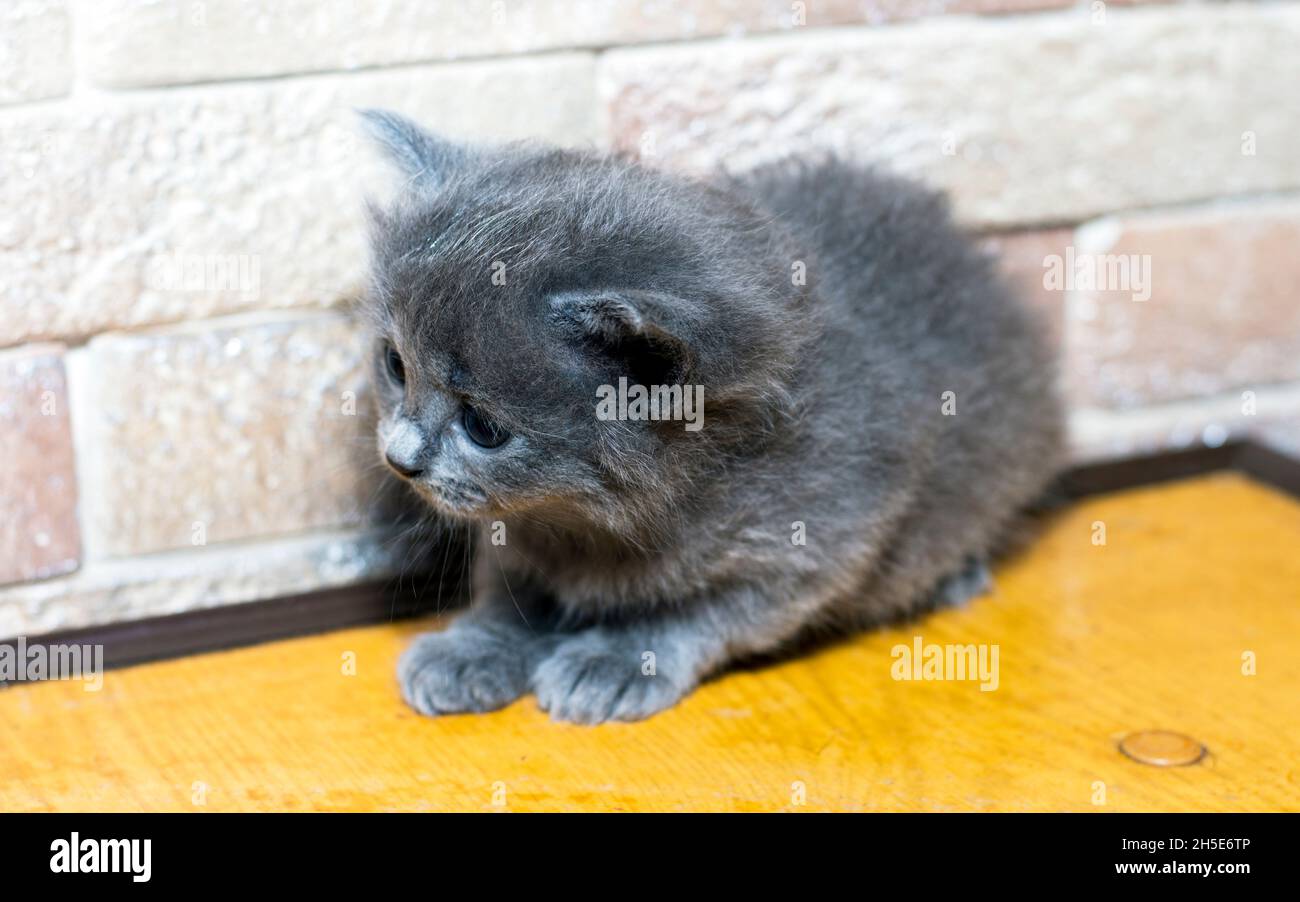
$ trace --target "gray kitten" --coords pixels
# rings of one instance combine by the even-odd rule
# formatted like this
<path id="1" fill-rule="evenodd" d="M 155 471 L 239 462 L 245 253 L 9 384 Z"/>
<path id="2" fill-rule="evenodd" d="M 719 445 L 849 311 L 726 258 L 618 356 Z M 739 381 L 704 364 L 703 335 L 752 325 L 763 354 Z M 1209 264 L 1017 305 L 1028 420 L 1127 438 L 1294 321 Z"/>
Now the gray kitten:
<path id="1" fill-rule="evenodd" d="M 370 110 L 366 122 L 408 179 L 391 209 L 373 211 L 373 274 L 369 305 L 378 337 L 379 450 L 389 466 L 442 516 L 478 527 L 471 607 L 444 631 L 418 637 L 399 663 L 399 680 L 407 702 L 424 714 L 496 710 L 530 691 L 554 718 L 585 723 L 643 718 L 675 704 L 705 678 L 739 659 L 781 651 L 813 635 L 867 626 L 976 594 L 987 586 L 985 563 L 1015 514 L 1041 492 L 1060 459 L 1060 419 L 1053 360 L 1034 322 L 997 279 L 990 261 L 953 227 L 941 196 L 833 159 L 783 162 L 738 177 L 696 182 L 615 157 L 525 145 L 478 147 L 449 142 L 396 115 Z M 622 379 L 624 386 L 681 386 L 703 401 L 702 429 L 679 420 L 600 417 L 597 401 Z"/>

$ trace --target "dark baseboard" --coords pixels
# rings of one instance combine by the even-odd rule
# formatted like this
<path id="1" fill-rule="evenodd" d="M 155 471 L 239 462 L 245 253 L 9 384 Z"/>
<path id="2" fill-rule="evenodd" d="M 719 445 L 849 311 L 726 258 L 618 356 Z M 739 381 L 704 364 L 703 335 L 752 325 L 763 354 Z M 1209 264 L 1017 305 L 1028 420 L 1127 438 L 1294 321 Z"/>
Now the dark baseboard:
<path id="1" fill-rule="evenodd" d="M 1079 466 L 1065 473 L 1058 481 L 1058 487 L 1065 496 L 1072 499 L 1201 475 L 1221 470 L 1238 471 L 1300 498 L 1300 461 L 1252 440 L 1225 444 L 1218 447 L 1200 447 L 1145 456 L 1124 458 Z"/>
<path id="2" fill-rule="evenodd" d="M 174 657 L 244 646 L 360 625 L 381 623 L 455 607 L 463 597 L 461 583 L 451 578 L 426 579 L 423 575 L 403 582 L 437 587 L 430 592 L 415 592 L 409 584 L 403 592 L 393 581 L 370 583 L 279 598 L 67 631 L 25 639 L 29 648 L 35 645 L 103 645 L 105 668 L 119 667 Z M 1213 448 L 1200 448 L 1080 466 L 1064 474 L 1057 483 L 1058 494 L 1069 500 L 1224 470 L 1236 470 L 1300 498 L 1300 461 L 1253 442 L 1240 442 Z M 0 643 L 14 647 L 15 639 Z"/>
<path id="3" fill-rule="evenodd" d="M 372 582 L 296 595 L 71 630 L 25 639 L 28 649 L 35 645 L 103 645 L 105 668 L 111 668 L 262 643 L 276 640 L 411 617 L 438 609 L 436 596 L 427 603 L 417 603 L 414 592 L 400 593 L 384 582 Z M 6 640 L 0 644 L 13 646 L 16 640 Z"/>

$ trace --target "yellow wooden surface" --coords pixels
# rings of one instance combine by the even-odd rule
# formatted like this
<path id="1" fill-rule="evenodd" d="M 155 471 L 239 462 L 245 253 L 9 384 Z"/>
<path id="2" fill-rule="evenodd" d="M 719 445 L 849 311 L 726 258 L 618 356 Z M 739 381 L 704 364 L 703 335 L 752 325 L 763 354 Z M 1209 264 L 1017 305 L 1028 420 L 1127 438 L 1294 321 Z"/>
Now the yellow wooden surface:
<path id="1" fill-rule="evenodd" d="M 19 685 L 0 692 L 0 810 L 937 810 L 1298 810 L 1300 794 L 1300 503 L 1233 474 L 1218 475 L 1093 499 L 1057 516 L 1031 550 L 1000 568 L 994 594 L 899 629 L 863 635 L 806 658 L 760 671 L 729 674 L 699 690 L 681 706 L 644 723 L 589 728 L 551 723 L 528 698 L 495 715 L 424 719 L 404 708 L 392 677 L 396 658 L 413 625 L 365 628 L 111 672 L 99 694 L 72 683 Z M 891 648 L 918 635 L 926 642 L 998 644 L 1001 685 L 985 693 L 973 682 L 892 680 Z M 1197 766 L 1163 769 L 1137 764 L 1116 751 L 1121 736 L 1146 727 L 1180 731 L 1204 743 L 1210 754 Z M 1242 674 L 1245 652 L 1255 654 L 1257 674 Z M 1092 544 L 1097 521 L 1106 524 L 1106 545 Z M 356 675 L 344 675 L 348 654 L 355 655 Z"/>

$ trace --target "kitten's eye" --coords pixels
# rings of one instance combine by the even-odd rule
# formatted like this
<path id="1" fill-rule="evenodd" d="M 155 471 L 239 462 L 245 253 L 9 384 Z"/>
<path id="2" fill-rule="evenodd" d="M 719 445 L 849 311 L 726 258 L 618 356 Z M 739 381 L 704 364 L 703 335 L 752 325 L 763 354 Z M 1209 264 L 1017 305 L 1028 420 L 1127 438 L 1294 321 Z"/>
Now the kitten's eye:
<path id="1" fill-rule="evenodd" d="M 505 443 L 510 437 L 510 432 L 480 412 L 473 406 L 465 405 L 462 418 L 466 432 L 474 443 L 485 448 L 495 448 Z"/>
<path id="2" fill-rule="evenodd" d="M 403 362 L 395 347 L 389 342 L 384 342 L 383 353 L 385 369 L 389 377 L 396 385 L 404 386 L 406 376 Z"/>

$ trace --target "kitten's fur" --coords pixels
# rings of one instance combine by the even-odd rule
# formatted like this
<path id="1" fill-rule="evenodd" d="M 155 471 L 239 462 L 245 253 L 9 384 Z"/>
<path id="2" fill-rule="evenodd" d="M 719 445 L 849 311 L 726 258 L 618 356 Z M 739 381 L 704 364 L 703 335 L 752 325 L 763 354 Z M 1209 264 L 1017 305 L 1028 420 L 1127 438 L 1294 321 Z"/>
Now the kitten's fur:
<path id="1" fill-rule="evenodd" d="M 381 452 L 423 472 L 409 482 L 444 515 L 480 525 L 471 608 L 444 631 L 419 637 L 399 663 L 400 684 L 409 703 L 425 714 L 493 710 L 530 691 L 554 718 L 587 723 L 644 718 L 679 701 L 706 676 L 743 657 L 777 651 L 814 631 L 868 626 L 939 602 L 958 602 L 986 587 L 985 561 L 1015 512 L 1039 494 L 1058 462 L 1060 421 L 1052 358 L 1034 323 L 994 275 L 991 262 L 954 228 L 939 195 L 832 159 L 784 163 L 703 184 L 609 156 L 531 146 L 467 147 L 446 141 L 391 113 L 368 112 L 367 122 L 408 179 L 391 209 L 374 212 L 372 312 L 380 337 L 393 343 L 405 369 L 404 386 L 378 366 Z M 596 388 L 622 376 L 637 384 L 703 384 L 705 426 L 691 433 L 679 422 L 604 422 L 595 417 Z M 460 406 L 463 397 L 512 432 L 504 446 L 486 451 L 467 439 Z M 946 392 L 957 412 L 944 414 Z"/>

